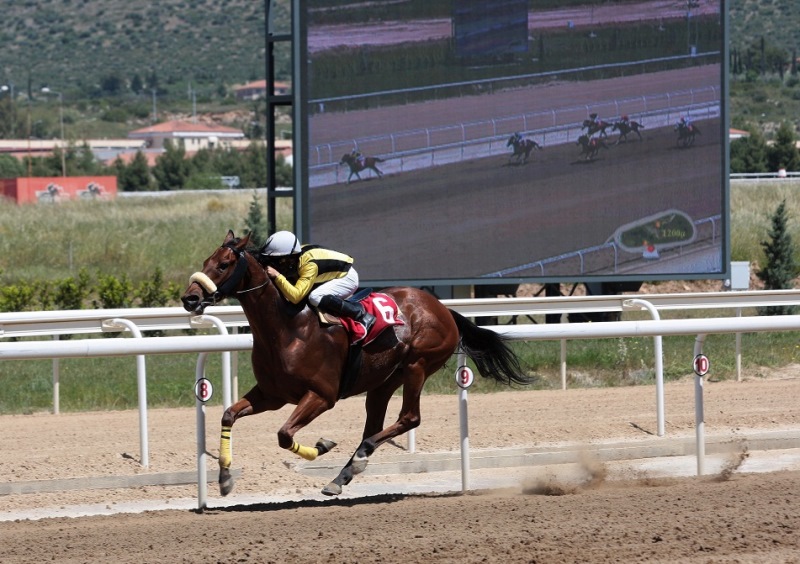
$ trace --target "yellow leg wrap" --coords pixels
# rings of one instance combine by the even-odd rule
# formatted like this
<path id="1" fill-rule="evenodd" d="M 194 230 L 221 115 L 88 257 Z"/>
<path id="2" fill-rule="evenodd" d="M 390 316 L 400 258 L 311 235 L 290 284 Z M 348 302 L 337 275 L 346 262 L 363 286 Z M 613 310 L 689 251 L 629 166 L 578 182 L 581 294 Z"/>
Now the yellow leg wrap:
<path id="1" fill-rule="evenodd" d="M 219 466 L 222 468 L 230 468 L 232 462 L 231 441 L 231 427 L 223 426 L 221 432 L 219 458 Z"/>
<path id="2" fill-rule="evenodd" d="M 318 451 L 316 447 L 309 447 L 301 445 L 295 441 L 290 449 L 290 451 L 297 454 L 301 457 L 307 460 L 311 461 L 315 460 L 318 455 Z"/>

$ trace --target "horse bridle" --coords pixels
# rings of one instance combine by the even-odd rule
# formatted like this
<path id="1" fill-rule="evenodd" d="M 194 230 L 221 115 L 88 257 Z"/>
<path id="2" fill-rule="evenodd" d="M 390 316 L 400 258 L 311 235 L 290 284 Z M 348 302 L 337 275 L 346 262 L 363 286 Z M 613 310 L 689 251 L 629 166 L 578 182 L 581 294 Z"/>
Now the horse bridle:
<path id="1" fill-rule="evenodd" d="M 265 283 L 253 288 L 239 291 L 235 291 L 247 271 L 247 260 L 245 251 L 234 248 L 234 243 L 230 243 L 222 246 L 229 249 L 236 254 L 237 259 L 233 274 L 228 278 L 218 287 L 207 275 L 202 272 L 196 272 L 190 276 L 190 283 L 195 282 L 199 284 L 209 296 L 209 299 L 202 300 L 208 305 L 214 305 L 224 298 L 229 297 L 235 293 L 239 294 L 250 292 L 264 286 L 269 282 L 269 277 Z"/>

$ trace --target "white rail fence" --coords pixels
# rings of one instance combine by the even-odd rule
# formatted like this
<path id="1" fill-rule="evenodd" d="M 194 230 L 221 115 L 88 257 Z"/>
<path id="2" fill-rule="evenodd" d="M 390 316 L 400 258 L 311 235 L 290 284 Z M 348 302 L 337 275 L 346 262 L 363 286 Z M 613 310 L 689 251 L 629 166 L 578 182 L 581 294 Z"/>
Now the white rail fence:
<path id="1" fill-rule="evenodd" d="M 144 372 L 144 354 L 199 353 L 195 381 L 203 377 L 206 353 L 251 350 L 252 335 L 228 335 L 227 329 L 247 325 L 240 307 L 235 306 L 211 307 L 205 316 L 191 316 L 181 308 L 4 313 L 0 315 L 0 361 L 8 360 L 118 356 L 137 356 L 137 378 L 139 394 L 141 465 L 148 466 L 146 379 Z M 492 326 L 491 329 L 518 340 L 561 340 L 562 388 L 566 388 L 566 341 L 572 339 L 590 339 L 652 336 L 656 341 L 656 406 L 659 436 L 663 436 L 664 413 L 660 339 L 665 336 L 800 330 L 800 315 L 739 317 L 742 308 L 800 304 L 800 290 L 724 292 L 696 294 L 671 294 L 529 298 L 501 298 L 442 300 L 446 305 L 468 317 L 512 316 L 578 312 L 618 312 L 636 308 L 649 310 L 653 320 L 570 324 L 533 324 Z M 198 503 L 201 508 L 206 504 L 206 458 L 204 404 L 197 400 Z M 660 320 L 659 310 L 720 309 L 735 309 L 736 317 Z M 129 330 L 135 337 L 128 339 L 87 339 L 64 341 L 26 341 L 17 339 L 68 334 L 86 334 Z M 213 327 L 221 334 L 161 337 L 142 337 L 142 331 L 174 329 L 195 329 Z M 223 406 L 229 406 L 235 389 L 231 384 L 230 359 L 223 358 Z M 462 468 L 465 487 L 468 483 L 468 434 L 465 415 L 462 420 Z M 702 473 L 702 416 L 698 410 L 698 473 Z M 58 413 L 57 370 L 54 370 L 54 412 Z M 737 340 L 737 367 L 740 362 Z"/>
<path id="2" fill-rule="evenodd" d="M 193 316 L 180 307 L 103 310 L 80 310 L 0 313 L 0 360 L 14 359 L 15 350 L 21 351 L 29 346 L 21 342 L 4 343 L 3 340 L 39 337 L 52 337 L 56 339 L 62 335 L 92 334 L 129 331 L 133 334 L 150 331 L 214 329 L 222 335 L 248 325 L 240 306 L 215 306 L 207 309 L 207 315 Z M 734 309 L 737 315 L 745 308 L 800 304 L 800 290 L 783 290 L 779 291 L 759 291 L 632 295 L 462 299 L 442 300 L 445 305 L 468 317 L 498 317 L 599 312 L 619 312 L 640 308 L 631 300 L 642 297 L 657 311 L 712 309 Z M 79 341 L 46 344 L 37 340 L 24 358 L 64 358 L 89 355 L 88 348 L 81 352 Z M 157 349 L 152 353 L 138 352 L 152 345 L 127 342 L 108 345 L 98 345 L 98 351 L 113 351 L 96 356 L 155 354 L 166 352 Z M 57 363 L 54 367 L 54 385 L 53 412 L 59 413 L 58 374 Z M 566 355 L 562 349 L 561 377 L 562 388 L 566 388 Z M 230 395 L 238 397 L 235 367 L 232 371 Z M 227 349 L 216 347 L 204 349 L 193 347 L 186 353 L 223 351 Z M 237 365 L 234 357 L 229 360 L 223 357 L 223 365 Z M 200 339 L 198 343 L 211 343 L 212 339 Z M 188 343 L 193 337 L 178 342 Z M 145 369 L 140 366 L 141 378 Z"/>

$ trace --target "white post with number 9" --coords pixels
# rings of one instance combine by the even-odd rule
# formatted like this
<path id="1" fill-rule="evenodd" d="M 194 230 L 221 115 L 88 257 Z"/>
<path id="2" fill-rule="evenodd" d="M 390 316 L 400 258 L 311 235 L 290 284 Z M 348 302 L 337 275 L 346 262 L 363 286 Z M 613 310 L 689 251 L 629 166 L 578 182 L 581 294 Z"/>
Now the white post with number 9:
<path id="1" fill-rule="evenodd" d="M 701 334 L 696 337 L 694 352 L 693 367 L 695 374 L 695 402 L 697 457 L 697 475 L 701 477 L 704 473 L 705 441 L 704 443 L 704 407 L 703 398 L 704 376 L 709 372 L 710 366 L 710 362 L 707 356 L 702 353 L 703 345 L 705 338 L 705 334 Z"/>
<path id="2" fill-rule="evenodd" d="M 466 354 L 460 351 L 457 356 L 458 367 L 455 376 L 456 383 L 459 387 L 459 413 L 460 423 L 461 457 L 462 491 L 469 491 L 469 443 L 468 420 L 468 398 L 467 389 L 471 386 L 474 381 L 474 376 L 473 372 L 466 364 Z"/>

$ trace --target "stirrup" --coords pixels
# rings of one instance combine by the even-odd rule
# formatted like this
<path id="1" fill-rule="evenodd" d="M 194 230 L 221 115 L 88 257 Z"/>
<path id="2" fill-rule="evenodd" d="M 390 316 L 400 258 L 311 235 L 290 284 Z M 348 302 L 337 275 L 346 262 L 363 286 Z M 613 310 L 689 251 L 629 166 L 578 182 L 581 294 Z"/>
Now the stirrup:
<path id="1" fill-rule="evenodd" d="M 375 316 L 367 312 L 365 312 L 361 317 L 360 323 L 361 322 L 365 329 L 365 335 L 369 334 L 374 325 L 376 321 Z"/>

